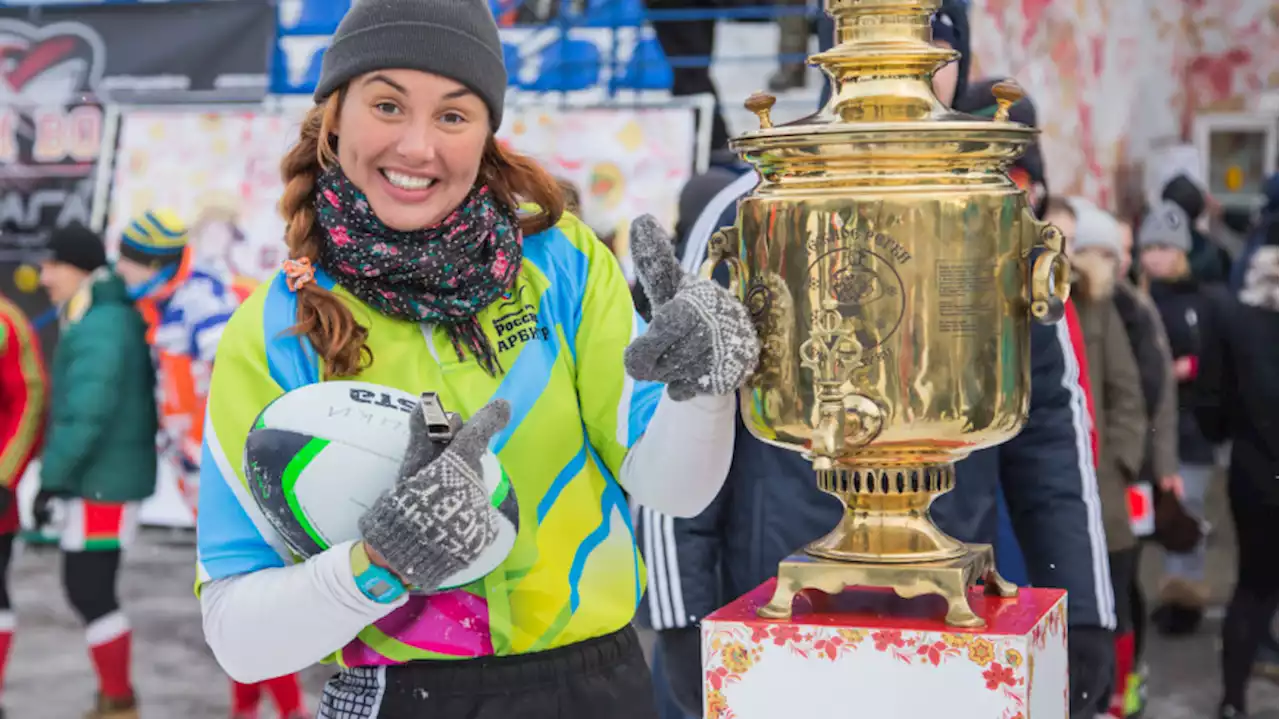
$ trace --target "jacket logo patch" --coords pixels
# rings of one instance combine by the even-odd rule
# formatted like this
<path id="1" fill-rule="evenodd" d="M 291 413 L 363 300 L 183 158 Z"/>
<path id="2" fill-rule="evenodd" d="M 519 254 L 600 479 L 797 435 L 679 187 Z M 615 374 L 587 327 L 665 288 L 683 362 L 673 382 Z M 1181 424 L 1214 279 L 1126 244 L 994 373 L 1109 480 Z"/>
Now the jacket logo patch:
<path id="1" fill-rule="evenodd" d="M 495 351 L 501 353 L 536 339 L 547 342 L 551 336 L 551 328 L 540 325 L 537 307 L 524 300 L 525 286 L 520 286 L 504 295 L 496 310 L 498 315 L 492 322 L 494 331 L 499 340 Z"/>

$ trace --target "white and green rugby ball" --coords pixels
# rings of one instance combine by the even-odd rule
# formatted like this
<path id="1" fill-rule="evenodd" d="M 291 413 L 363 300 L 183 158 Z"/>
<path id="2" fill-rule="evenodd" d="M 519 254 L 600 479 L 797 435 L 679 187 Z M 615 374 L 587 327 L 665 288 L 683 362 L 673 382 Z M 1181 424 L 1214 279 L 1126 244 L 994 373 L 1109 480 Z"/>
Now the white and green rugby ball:
<path id="1" fill-rule="evenodd" d="M 358 520 L 382 493 L 395 485 L 409 441 L 409 417 L 418 407 L 418 397 L 403 391 L 366 382 L 334 381 L 309 384 L 279 396 L 260 413 L 247 437 L 244 455 L 244 470 L 251 495 L 269 522 L 293 551 L 306 558 L 340 543 L 360 538 Z M 446 580 L 439 589 L 461 587 L 490 573 L 504 561 L 513 547 L 518 529 L 518 507 L 509 479 L 493 453 L 488 451 L 480 459 L 491 500 L 501 516 L 498 538 L 482 555 Z"/>

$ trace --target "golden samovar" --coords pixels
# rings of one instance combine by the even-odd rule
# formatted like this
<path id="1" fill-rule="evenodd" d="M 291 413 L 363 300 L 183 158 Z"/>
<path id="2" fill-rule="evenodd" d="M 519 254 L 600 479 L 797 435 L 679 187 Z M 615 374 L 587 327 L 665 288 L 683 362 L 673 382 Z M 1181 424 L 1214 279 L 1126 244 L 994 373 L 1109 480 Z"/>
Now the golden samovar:
<path id="1" fill-rule="evenodd" d="M 812 457 L 819 487 L 845 503 L 843 519 L 833 531 L 780 564 L 777 590 L 761 616 L 789 618 L 794 594 L 808 587 L 835 594 L 847 587 L 890 587 L 904 598 L 936 593 L 948 601 L 947 623 L 956 626 L 983 626 L 967 602 L 967 589 L 982 579 L 988 591 L 1012 597 L 1018 589 L 997 576 L 991 546 L 963 543 L 942 532 L 929 517 L 930 503 L 955 485 L 954 462 L 1014 437 L 1027 420 L 1030 389 L 1030 321 L 1053 323 L 1061 317 L 1069 278 L 1059 230 L 1037 220 L 1005 170 L 1032 143 L 1036 130 L 1008 121 L 1009 108 L 1022 94 L 1011 82 L 995 86 L 998 110 L 993 121 L 956 113 L 937 100 L 931 85 L 932 72 L 956 57 L 955 51 L 932 46 L 930 20 L 941 0 L 825 0 L 836 25 L 836 47 L 811 57 L 834 82 L 831 100 L 816 114 L 776 127 L 768 116 L 775 98 L 757 93 L 745 103 L 760 118 L 760 128 L 736 138 L 729 144 L 758 170 L 761 181 L 739 204 L 736 224 L 715 234 L 706 272 L 719 262 L 729 262 L 733 285 L 751 313 L 763 346 L 759 369 L 741 393 L 742 415 L 756 438 Z"/>

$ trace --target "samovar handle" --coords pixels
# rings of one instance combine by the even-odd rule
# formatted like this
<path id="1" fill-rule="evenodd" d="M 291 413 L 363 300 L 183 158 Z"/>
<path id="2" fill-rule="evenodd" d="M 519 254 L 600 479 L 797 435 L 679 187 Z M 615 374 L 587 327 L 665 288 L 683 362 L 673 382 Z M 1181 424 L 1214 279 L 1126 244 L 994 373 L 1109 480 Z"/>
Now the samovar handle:
<path id="1" fill-rule="evenodd" d="M 701 277 L 711 279 L 717 266 L 723 262 L 728 265 L 730 276 L 730 288 L 741 300 L 745 300 L 744 294 L 747 272 L 739 254 L 738 245 L 738 231 L 736 227 L 730 226 L 715 231 L 709 241 L 707 258 L 701 266 L 699 272 Z"/>
<path id="2" fill-rule="evenodd" d="M 1041 250 L 1033 263 L 1030 277 L 1031 313 L 1034 319 L 1043 324 L 1055 324 L 1065 315 L 1065 305 L 1070 293 L 1070 268 L 1065 249 L 1065 239 L 1061 230 L 1049 223 L 1036 219 L 1029 209 L 1024 208 L 1025 218 L 1036 234 L 1037 240 L 1031 248 Z"/>

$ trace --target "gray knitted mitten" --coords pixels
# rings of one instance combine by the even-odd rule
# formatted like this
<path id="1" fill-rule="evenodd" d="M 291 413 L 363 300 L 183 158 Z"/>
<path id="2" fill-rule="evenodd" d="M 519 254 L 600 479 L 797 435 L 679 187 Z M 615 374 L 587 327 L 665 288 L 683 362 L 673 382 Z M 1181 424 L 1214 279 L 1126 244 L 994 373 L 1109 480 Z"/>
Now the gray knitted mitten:
<path id="1" fill-rule="evenodd" d="M 406 583 L 428 593 L 480 555 L 497 537 L 499 515 L 490 503 L 479 461 L 493 435 L 505 427 L 510 417 L 510 405 L 500 399 L 481 408 L 459 431 L 443 450 L 428 435 L 421 404 L 411 419 L 409 446 L 396 487 L 384 493 L 361 518 L 358 526 L 364 539 Z"/>
<path id="2" fill-rule="evenodd" d="M 742 386 L 756 367 L 760 349 L 758 338 L 745 306 L 728 291 L 710 280 L 690 276 L 684 273 L 676 259 L 671 239 L 652 216 L 643 215 L 631 223 L 630 246 L 637 274 L 655 310 L 649 329 L 626 349 L 624 360 L 627 371 L 636 379 L 665 383 L 672 400 L 683 401 L 700 394 L 723 395 L 731 393 Z"/>

